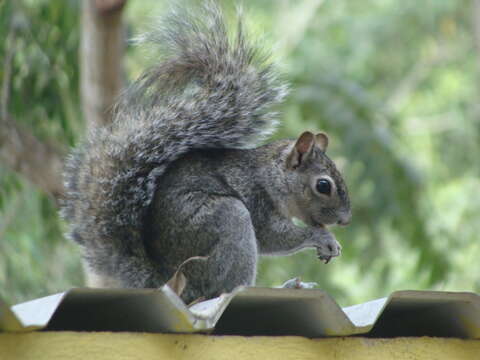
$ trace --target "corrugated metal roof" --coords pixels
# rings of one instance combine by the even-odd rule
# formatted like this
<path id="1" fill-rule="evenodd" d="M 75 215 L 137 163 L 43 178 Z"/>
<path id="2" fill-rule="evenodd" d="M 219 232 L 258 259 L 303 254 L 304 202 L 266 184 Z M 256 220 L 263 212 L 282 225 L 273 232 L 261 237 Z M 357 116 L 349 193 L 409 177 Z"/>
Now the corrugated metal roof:
<path id="1" fill-rule="evenodd" d="M 0 331 L 25 331 L 34 329 L 86 331 L 132 331 L 182 333 L 203 332 L 218 334 L 253 335 L 297 335 L 309 337 L 344 336 L 359 335 L 373 337 L 415 336 L 435 336 L 479 339 L 480 335 L 480 296 L 473 293 L 459 292 L 403 291 L 394 292 L 387 298 L 380 299 L 342 309 L 331 296 L 321 290 L 309 289 L 240 288 L 232 293 L 188 307 L 166 286 L 158 290 L 146 289 L 78 289 L 17 305 L 10 308 L 0 301 Z"/>

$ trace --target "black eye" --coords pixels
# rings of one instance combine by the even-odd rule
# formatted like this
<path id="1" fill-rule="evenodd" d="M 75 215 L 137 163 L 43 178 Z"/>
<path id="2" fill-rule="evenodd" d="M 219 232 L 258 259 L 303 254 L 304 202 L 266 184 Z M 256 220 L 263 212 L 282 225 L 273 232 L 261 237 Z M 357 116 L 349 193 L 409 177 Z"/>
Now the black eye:
<path id="1" fill-rule="evenodd" d="M 319 179 L 317 182 L 316 186 L 316 190 L 320 193 L 323 194 L 330 195 L 331 191 L 331 185 L 329 181 L 325 179 Z"/>

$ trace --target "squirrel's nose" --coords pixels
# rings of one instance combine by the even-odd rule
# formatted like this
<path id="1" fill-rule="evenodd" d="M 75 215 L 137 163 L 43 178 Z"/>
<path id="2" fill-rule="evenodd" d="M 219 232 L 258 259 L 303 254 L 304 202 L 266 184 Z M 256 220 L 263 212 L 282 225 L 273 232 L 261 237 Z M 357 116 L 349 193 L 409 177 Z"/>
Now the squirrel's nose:
<path id="1" fill-rule="evenodd" d="M 345 226 L 349 224 L 351 220 L 351 212 L 347 212 L 347 213 L 340 214 L 340 218 L 337 223 L 337 224 L 341 226 Z"/>

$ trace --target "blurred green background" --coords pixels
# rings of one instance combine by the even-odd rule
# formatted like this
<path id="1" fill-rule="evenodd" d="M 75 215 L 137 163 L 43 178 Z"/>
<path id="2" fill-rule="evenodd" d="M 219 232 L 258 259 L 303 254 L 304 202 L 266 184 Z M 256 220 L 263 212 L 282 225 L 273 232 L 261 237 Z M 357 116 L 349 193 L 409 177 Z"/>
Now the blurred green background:
<path id="1" fill-rule="evenodd" d="M 405 1 L 383 0 L 300 0 L 262 1 L 244 0 L 250 29 L 270 47 L 293 91 L 281 108 L 282 126 L 276 137 L 294 137 L 304 130 L 326 130 L 331 137 L 330 154 L 340 166 L 348 183 L 353 206 L 353 221 L 349 227 L 336 229 L 335 233 L 343 246 L 343 256 L 326 265 L 317 260 L 313 250 L 282 258 L 264 258 L 259 266 L 258 285 L 273 286 L 297 275 L 306 281 L 315 281 L 345 306 L 383 296 L 400 289 L 427 289 L 480 291 L 480 220 L 480 188 L 478 155 L 480 151 L 480 15 L 474 1 L 443 0 Z M 11 1 L 2 0 L 0 6 L 0 83 L 4 78 L 8 54 L 13 52 L 11 89 L 8 112 L 41 139 L 47 139 L 67 150 L 81 139 L 84 127 L 79 101 L 79 67 L 80 1 L 21 0 Z M 83 277 L 78 248 L 63 237 L 67 225 L 59 219 L 55 202 L 29 182 L 0 163 L 0 296 L 11 304 L 82 285 Z M 127 38 L 140 33 L 152 22 L 152 15 L 165 11 L 165 1 L 129 0 L 124 12 Z M 152 61 L 141 50 L 128 46 L 125 59 L 125 79 L 134 79 Z M 232 1 L 223 1 L 227 9 L 233 9 Z M 9 36 L 13 27 L 16 36 Z"/>

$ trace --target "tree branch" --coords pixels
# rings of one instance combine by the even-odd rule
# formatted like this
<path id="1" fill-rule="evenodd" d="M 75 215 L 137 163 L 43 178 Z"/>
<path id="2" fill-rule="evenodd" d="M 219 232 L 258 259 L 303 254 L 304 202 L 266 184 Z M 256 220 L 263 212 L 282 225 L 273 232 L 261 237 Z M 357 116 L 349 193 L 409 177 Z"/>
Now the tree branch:
<path id="1" fill-rule="evenodd" d="M 472 14 L 473 12 L 473 17 L 472 22 L 473 20 L 474 43 L 478 53 L 480 54 L 480 0 L 474 0 L 473 5 Z"/>
<path id="2" fill-rule="evenodd" d="M 63 156 L 61 151 L 51 144 L 42 142 L 26 129 L 9 117 L 0 120 L 0 161 L 8 166 L 8 167 L 26 177 L 27 179 L 58 200 L 63 194 L 62 174 L 63 160 Z"/>
<path id="3" fill-rule="evenodd" d="M 57 149 L 52 145 L 44 143 L 38 139 L 30 132 L 11 119 L 8 108 L 10 96 L 13 58 L 16 50 L 15 41 L 16 37 L 15 26 L 12 19 L 6 42 L 6 53 L 3 68 L 3 77 L 1 86 L 0 103 L 0 161 L 13 170 L 23 175 L 30 181 L 52 196 L 57 200 L 63 193 L 63 188 L 61 171 L 62 167 L 62 152 Z"/>
<path id="4" fill-rule="evenodd" d="M 81 95 L 84 114 L 90 127 L 108 123 L 110 119 L 109 111 L 122 86 L 122 75 L 121 64 L 123 56 L 123 36 L 121 16 L 126 0 L 83 0 L 81 56 Z M 62 180 L 62 173 L 64 152 L 50 143 L 41 141 L 31 132 L 12 119 L 8 112 L 8 105 L 10 94 L 11 72 L 12 62 L 15 51 L 15 30 L 12 26 L 7 39 L 7 51 L 4 64 L 3 78 L 0 95 L 0 161 L 14 171 L 18 172 L 57 200 L 61 197 L 64 191 Z"/>
<path id="5" fill-rule="evenodd" d="M 10 95 L 11 76 L 13 55 L 14 55 L 14 43 L 15 34 L 13 26 L 12 26 L 6 40 L 6 52 L 4 64 L 2 85 L 0 99 L 0 118 L 6 118 L 8 114 L 8 106 Z"/>
<path id="6" fill-rule="evenodd" d="M 81 64 L 81 95 L 83 112 L 89 128 L 93 128 L 99 125 L 104 125 L 109 123 L 111 119 L 111 108 L 122 87 L 123 80 L 122 75 L 123 43 L 122 10 L 126 0 L 83 0 L 82 5 L 81 46 L 80 56 Z"/>
<path id="7" fill-rule="evenodd" d="M 477 92 L 480 92 L 480 67 L 478 67 L 480 56 L 480 0 L 473 0 L 472 17 L 472 22 L 474 45 L 476 50 L 477 60 L 476 82 L 477 86 Z M 480 107 L 477 95 L 477 101 L 475 101 L 472 109 L 474 118 L 480 118 Z"/>
<path id="8" fill-rule="evenodd" d="M 110 119 L 109 111 L 122 86 L 122 75 L 121 64 L 123 56 L 123 36 L 121 16 L 126 0 L 83 0 L 81 56 L 81 95 L 84 114 L 90 127 L 108 123 Z M 63 195 L 62 173 L 64 152 L 57 147 L 50 143 L 41 141 L 30 131 L 14 120 L 8 113 L 8 105 L 10 94 L 11 70 L 12 62 L 15 51 L 15 35 L 13 25 L 7 39 L 8 44 L 4 65 L 3 78 L 0 96 L 0 161 L 14 171 L 19 173 L 57 200 Z"/>

